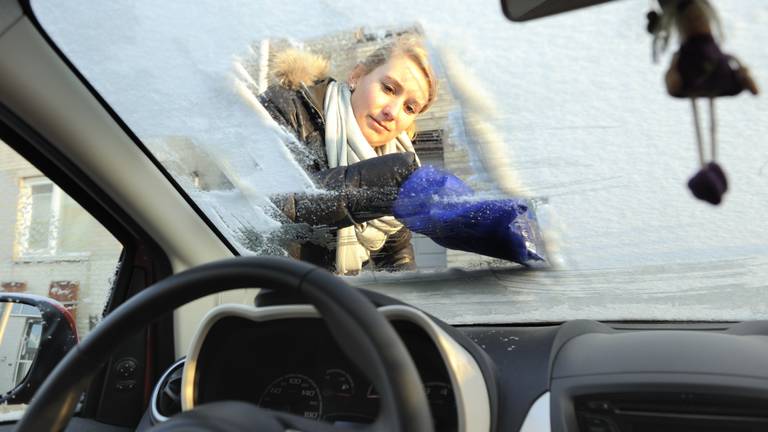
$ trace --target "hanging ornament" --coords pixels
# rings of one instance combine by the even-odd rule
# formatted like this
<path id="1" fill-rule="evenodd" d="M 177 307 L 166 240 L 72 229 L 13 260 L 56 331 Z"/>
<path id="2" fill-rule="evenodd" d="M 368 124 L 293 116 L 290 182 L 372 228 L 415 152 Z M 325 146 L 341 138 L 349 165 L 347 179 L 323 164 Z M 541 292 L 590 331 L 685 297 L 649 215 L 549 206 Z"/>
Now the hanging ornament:
<path id="1" fill-rule="evenodd" d="M 715 98 L 736 95 L 746 89 L 754 95 L 758 95 L 758 88 L 748 69 L 735 57 L 721 51 L 718 40 L 723 40 L 720 22 L 712 5 L 706 0 L 661 0 L 661 11 L 653 11 L 648 14 L 648 31 L 654 35 L 653 50 L 654 62 L 658 59 L 659 53 L 666 49 L 671 33 L 675 28 L 682 42 L 665 75 L 666 91 L 673 97 L 691 99 L 695 134 L 701 169 L 688 181 L 688 186 L 695 197 L 715 205 L 719 204 L 728 188 L 726 175 L 716 161 L 717 152 L 715 104 Z M 709 129 L 710 150 L 707 158 L 700 125 L 696 98 L 708 99 L 710 125 Z"/>

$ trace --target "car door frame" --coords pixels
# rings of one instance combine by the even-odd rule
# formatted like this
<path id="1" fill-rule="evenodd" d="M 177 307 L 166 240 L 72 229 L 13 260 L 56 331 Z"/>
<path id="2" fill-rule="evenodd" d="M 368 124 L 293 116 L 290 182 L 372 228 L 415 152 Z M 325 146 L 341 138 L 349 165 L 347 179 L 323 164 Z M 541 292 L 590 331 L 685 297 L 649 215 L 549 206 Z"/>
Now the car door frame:
<path id="1" fill-rule="evenodd" d="M 138 292 L 172 273 L 168 257 L 155 241 L 129 215 L 62 153 L 38 132 L 0 102 L 0 139 L 36 168 L 77 202 L 116 238 L 123 248 L 104 313 L 107 314 Z M 124 344 L 114 355 L 90 385 L 83 402 L 80 416 L 111 424 L 129 426 L 138 423 L 148 402 L 152 386 L 164 369 L 174 361 L 173 338 L 173 318 L 169 315 Z M 130 389 L 120 387 L 119 383 L 127 381 L 121 374 L 119 366 L 127 360 L 131 360 L 134 370 L 134 387 Z"/>

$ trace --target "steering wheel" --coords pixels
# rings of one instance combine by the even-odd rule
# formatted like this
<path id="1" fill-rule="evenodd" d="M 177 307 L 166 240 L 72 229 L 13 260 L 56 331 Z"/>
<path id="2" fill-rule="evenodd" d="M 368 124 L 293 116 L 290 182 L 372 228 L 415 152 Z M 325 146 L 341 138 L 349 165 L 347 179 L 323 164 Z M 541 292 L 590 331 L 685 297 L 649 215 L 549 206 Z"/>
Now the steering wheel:
<path id="1" fill-rule="evenodd" d="M 341 279 L 313 265 L 288 258 L 272 257 L 237 257 L 199 266 L 169 277 L 141 291 L 112 312 L 78 345 L 65 356 L 34 396 L 15 430 L 19 432 L 59 431 L 65 428 L 82 393 L 90 380 L 106 361 L 110 353 L 125 339 L 176 308 L 200 297 L 231 289 L 257 287 L 301 295 L 317 309 L 341 349 L 364 372 L 380 393 L 380 410 L 376 419 L 362 430 L 373 432 L 388 431 L 425 432 L 434 430 L 425 391 L 414 363 L 402 341 L 389 323 L 366 297 Z M 293 430 L 316 432 L 340 431 L 339 427 L 290 414 L 264 409 L 244 402 L 224 401 L 199 406 L 154 427 L 153 431 L 207 430 L 234 431 L 256 430 L 266 432 Z"/>

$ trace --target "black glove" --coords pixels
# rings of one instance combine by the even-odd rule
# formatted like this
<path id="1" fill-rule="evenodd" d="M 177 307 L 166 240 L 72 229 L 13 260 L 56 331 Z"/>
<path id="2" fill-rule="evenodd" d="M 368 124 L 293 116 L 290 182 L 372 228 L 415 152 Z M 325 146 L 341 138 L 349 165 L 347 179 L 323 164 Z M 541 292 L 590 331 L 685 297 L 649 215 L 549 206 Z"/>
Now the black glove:
<path id="1" fill-rule="evenodd" d="M 297 223 L 306 223 L 310 225 L 331 225 L 339 227 L 348 226 L 355 222 L 361 222 L 392 214 L 392 205 L 397 196 L 401 185 L 418 167 L 414 153 L 407 152 L 381 156 L 348 165 L 320 171 L 313 176 L 317 187 L 329 191 L 318 194 L 293 194 L 276 197 L 272 200 L 290 219 Z"/>

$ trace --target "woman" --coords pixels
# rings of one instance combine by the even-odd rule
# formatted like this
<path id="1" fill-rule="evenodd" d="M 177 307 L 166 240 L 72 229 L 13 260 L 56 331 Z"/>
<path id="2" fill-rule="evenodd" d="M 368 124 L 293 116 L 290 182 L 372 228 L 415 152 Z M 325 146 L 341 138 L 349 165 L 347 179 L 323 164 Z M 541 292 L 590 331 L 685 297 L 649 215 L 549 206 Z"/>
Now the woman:
<path id="1" fill-rule="evenodd" d="M 323 195 L 294 195 L 282 197 L 276 201 L 285 215 L 295 223 L 334 227 L 336 239 L 330 245 L 307 243 L 291 247 L 291 255 L 343 274 L 357 274 L 366 263 L 389 270 L 413 269 L 415 265 L 410 232 L 391 216 L 391 207 L 401 184 L 420 165 L 411 142 L 416 117 L 428 109 L 436 97 L 436 80 L 420 40 L 413 36 L 403 36 L 377 50 L 353 69 L 346 82 L 339 82 L 328 76 L 327 62 L 318 56 L 295 50 L 286 51 L 275 58 L 273 69 L 279 84 L 271 86 L 259 97 L 261 103 L 276 121 L 291 131 L 299 140 L 289 146 L 301 165 L 315 180 L 318 186 L 331 192 Z"/>

